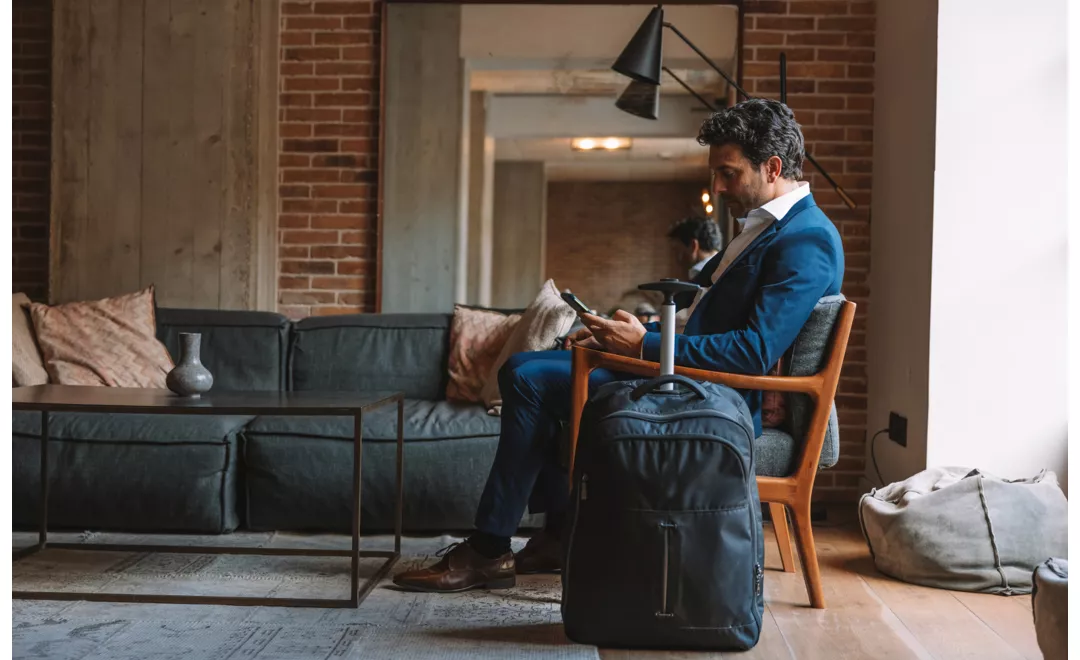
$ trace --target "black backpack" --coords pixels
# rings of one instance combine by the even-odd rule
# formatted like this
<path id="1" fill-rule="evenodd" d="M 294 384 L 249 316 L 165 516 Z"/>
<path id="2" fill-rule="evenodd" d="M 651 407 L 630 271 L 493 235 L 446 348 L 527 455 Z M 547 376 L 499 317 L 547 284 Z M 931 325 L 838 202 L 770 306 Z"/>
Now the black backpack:
<path id="1" fill-rule="evenodd" d="M 742 650 L 756 646 L 762 627 L 764 546 L 753 453 L 753 422 L 744 399 L 732 388 L 672 375 L 646 380 L 613 382 L 599 387 L 583 410 L 573 477 L 573 490 L 564 544 L 562 615 L 567 636 L 574 641 L 608 647 L 672 649 Z M 683 386 L 666 392 L 659 385 L 671 382 Z"/>

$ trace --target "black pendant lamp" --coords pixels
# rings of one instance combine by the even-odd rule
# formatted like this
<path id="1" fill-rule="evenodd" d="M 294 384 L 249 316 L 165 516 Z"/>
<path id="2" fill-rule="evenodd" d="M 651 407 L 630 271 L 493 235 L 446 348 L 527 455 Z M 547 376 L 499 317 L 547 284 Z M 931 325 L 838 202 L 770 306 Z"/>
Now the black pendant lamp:
<path id="1" fill-rule="evenodd" d="M 660 87 L 654 84 L 633 80 L 619 97 L 615 104 L 617 108 L 632 115 L 647 119 L 656 120 L 659 114 Z"/>
<path id="2" fill-rule="evenodd" d="M 636 81 L 653 85 L 658 85 L 660 81 L 662 61 L 662 33 L 664 25 L 662 5 L 653 8 L 613 65 L 613 70 Z"/>

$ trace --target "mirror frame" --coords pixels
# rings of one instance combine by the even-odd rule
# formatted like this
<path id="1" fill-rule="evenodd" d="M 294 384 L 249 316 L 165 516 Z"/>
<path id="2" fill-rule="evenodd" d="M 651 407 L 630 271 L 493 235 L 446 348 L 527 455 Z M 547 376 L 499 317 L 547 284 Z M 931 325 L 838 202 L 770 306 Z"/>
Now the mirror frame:
<path id="1" fill-rule="evenodd" d="M 375 313 L 382 313 L 382 288 L 383 233 L 384 215 L 383 202 L 385 157 L 384 150 L 386 118 L 385 112 L 386 92 L 386 67 L 388 35 L 388 13 L 386 6 L 392 4 L 507 4 L 507 0 L 383 0 L 380 18 L 379 49 L 379 94 L 377 152 L 378 173 L 377 180 L 376 225 L 377 238 L 375 268 Z M 664 3 L 670 5 L 707 5 L 732 6 L 737 8 L 736 47 L 736 65 L 735 80 L 743 86 L 743 43 L 745 27 L 744 22 L 744 0 L 677 0 Z M 512 4 L 589 5 L 636 5 L 649 6 L 660 4 L 657 0 L 520 0 Z"/>

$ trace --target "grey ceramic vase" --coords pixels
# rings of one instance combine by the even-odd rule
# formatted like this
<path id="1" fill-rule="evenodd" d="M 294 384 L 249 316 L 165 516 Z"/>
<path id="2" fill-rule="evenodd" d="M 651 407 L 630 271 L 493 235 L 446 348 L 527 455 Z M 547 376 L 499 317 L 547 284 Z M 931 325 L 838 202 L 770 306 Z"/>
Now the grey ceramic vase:
<path id="1" fill-rule="evenodd" d="M 211 389 L 213 382 L 212 373 L 200 362 L 201 333 L 180 333 L 180 358 L 174 369 L 167 374 L 166 385 L 173 392 L 183 397 L 198 398 L 204 393 Z"/>

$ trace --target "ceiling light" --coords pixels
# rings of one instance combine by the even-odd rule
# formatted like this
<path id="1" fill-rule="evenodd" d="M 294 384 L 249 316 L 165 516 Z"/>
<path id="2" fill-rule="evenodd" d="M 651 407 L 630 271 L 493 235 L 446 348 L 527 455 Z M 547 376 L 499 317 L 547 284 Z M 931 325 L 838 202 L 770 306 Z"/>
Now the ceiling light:
<path id="1" fill-rule="evenodd" d="M 710 196 L 708 192 L 703 192 L 702 196 L 701 198 L 703 203 L 708 204 L 710 201 Z"/>
<path id="2" fill-rule="evenodd" d="M 604 138 L 576 138 L 571 140 L 571 148 L 576 151 L 590 151 L 599 149 L 603 149 L 609 151 L 630 149 L 632 145 L 632 138 L 620 137 L 606 137 Z"/>
<path id="3" fill-rule="evenodd" d="M 705 210 L 707 214 L 711 214 L 712 213 L 714 209 L 712 205 L 710 204 L 706 204 L 705 209 Z"/>

